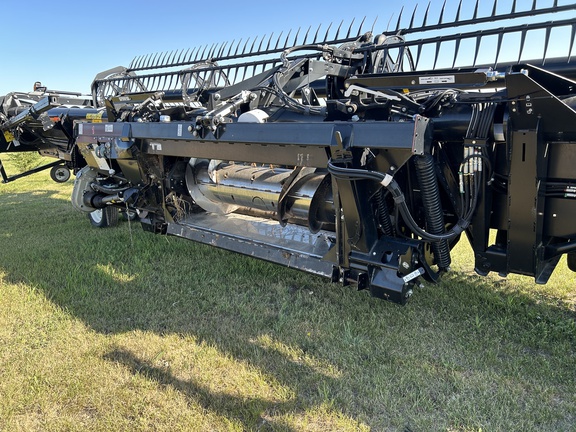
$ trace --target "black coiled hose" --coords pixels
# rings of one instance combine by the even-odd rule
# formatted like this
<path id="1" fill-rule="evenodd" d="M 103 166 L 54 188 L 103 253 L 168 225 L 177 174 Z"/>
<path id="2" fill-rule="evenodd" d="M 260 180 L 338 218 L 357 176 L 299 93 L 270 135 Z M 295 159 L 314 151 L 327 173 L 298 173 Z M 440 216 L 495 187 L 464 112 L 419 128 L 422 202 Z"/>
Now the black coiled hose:
<path id="1" fill-rule="evenodd" d="M 440 198 L 440 194 L 436 175 L 434 157 L 428 153 L 415 158 L 415 165 L 417 178 L 420 186 L 422 199 L 426 221 L 427 231 L 432 234 L 441 235 L 446 233 L 442 207 Z M 450 266 L 451 260 L 448 240 L 444 239 L 431 244 L 436 261 L 436 263 L 440 269 L 446 269 Z"/>
<path id="2" fill-rule="evenodd" d="M 393 236 L 394 234 L 392 222 L 390 218 L 390 214 L 389 209 L 384 196 L 385 189 L 380 189 L 375 196 L 377 207 L 378 220 L 384 234 L 388 236 Z"/>

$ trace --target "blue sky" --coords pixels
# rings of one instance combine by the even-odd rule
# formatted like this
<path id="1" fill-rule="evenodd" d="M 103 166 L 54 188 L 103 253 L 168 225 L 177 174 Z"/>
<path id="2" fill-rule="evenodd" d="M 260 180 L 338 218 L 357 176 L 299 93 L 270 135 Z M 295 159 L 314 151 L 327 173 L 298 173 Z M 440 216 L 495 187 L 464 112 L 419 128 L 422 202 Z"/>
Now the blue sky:
<path id="1" fill-rule="evenodd" d="M 348 25 L 354 17 L 359 23 L 365 16 L 368 30 L 376 18 L 375 33 L 385 30 L 391 16 L 394 25 L 402 5 L 410 12 L 404 16 L 407 23 L 413 7 L 419 2 L 422 16 L 427 2 L 412 0 L 384 0 L 359 2 L 338 0 L 317 2 L 299 0 L 279 1 L 233 1 L 225 0 L 206 2 L 177 0 L 159 1 L 100 0 L 95 2 L 77 0 L 25 1 L 4 0 L 0 8 L 1 23 L 0 74 L 0 95 L 13 91 L 30 91 L 35 81 L 40 81 L 51 89 L 88 93 L 91 81 L 98 72 L 120 65 L 127 66 L 135 56 L 158 52 L 191 48 L 202 45 L 256 37 L 289 30 L 332 23 Z M 454 18 L 458 0 L 447 0 L 447 17 Z M 431 15 L 436 17 L 443 0 L 432 0 Z M 492 0 L 480 0 L 481 12 L 488 13 L 492 6 Z M 512 0 L 499 0 L 499 10 L 509 10 Z M 464 13 L 471 16 L 472 0 L 464 0 Z M 518 0 L 519 9 L 529 8 L 533 0 Z M 538 6 L 549 7 L 553 0 L 538 0 Z M 560 0 L 560 4 L 571 4 L 572 0 Z"/>

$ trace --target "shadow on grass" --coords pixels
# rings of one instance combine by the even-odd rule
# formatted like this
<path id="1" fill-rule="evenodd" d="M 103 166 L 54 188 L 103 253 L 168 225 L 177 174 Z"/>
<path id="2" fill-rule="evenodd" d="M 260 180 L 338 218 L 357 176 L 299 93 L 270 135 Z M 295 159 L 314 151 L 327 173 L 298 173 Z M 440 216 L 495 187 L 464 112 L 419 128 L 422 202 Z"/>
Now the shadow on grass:
<path id="1" fill-rule="evenodd" d="M 161 386 L 171 387 L 183 394 L 186 398 L 196 401 L 205 410 L 242 423 L 244 430 L 252 430 L 255 426 L 259 431 L 275 430 L 279 427 L 286 431 L 296 430 L 284 423 L 275 421 L 272 426 L 262 413 L 285 414 L 294 410 L 294 404 L 290 402 L 272 402 L 263 398 L 254 398 L 238 397 L 222 392 L 211 391 L 203 385 L 192 380 L 183 380 L 176 377 L 167 369 L 153 366 L 149 362 L 139 358 L 131 352 L 123 349 L 118 348 L 104 355 L 104 359 L 123 365 L 133 374 L 137 376 L 143 376 L 157 383 Z"/>
<path id="2" fill-rule="evenodd" d="M 295 400 L 277 403 L 258 398 L 241 398 L 211 391 L 192 380 L 182 380 L 119 346 L 105 355 L 105 359 L 124 365 L 130 371 L 183 393 L 209 410 L 241 422 L 247 430 L 263 426 L 264 413 L 270 411 L 280 414 L 299 412 L 325 404 L 377 430 L 417 425 L 416 430 L 433 430 L 455 425 L 478 427 L 488 422 L 481 411 L 493 408 L 489 399 L 502 392 L 494 404 L 514 404 L 505 397 L 511 379 L 526 383 L 526 392 L 539 386 L 562 387 L 576 379 L 570 357 L 575 357 L 576 331 L 573 312 L 562 306 L 538 301 L 522 293 L 494 289 L 492 282 L 456 273 L 449 275 L 444 283 L 418 292 L 407 307 L 398 307 L 305 274 L 178 239 L 160 237 L 142 232 L 137 224 L 123 224 L 119 229 L 91 229 L 84 216 L 73 211 L 69 204 L 51 200 L 52 191 L 43 192 L 37 197 L 44 205 L 42 224 L 30 224 L 20 231 L 18 216 L 11 214 L 1 220 L 0 234 L 7 233 L 0 247 L 0 267 L 9 282 L 30 284 L 41 289 L 48 298 L 102 334 L 117 334 L 137 330 L 165 334 L 191 335 L 237 360 L 245 362 L 294 391 Z M 464 392 L 470 375 L 479 386 L 480 400 L 463 400 L 447 413 L 444 408 Z M 543 403 L 536 393 L 523 402 L 526 412 Z M 572 402 L 562 393 L 554 410 L 559 412 Z M 478 403 L 478 412 L 464 409 Z M 64 225 L 60 215 L 70 212 Z M 493 389 L 482 388 L 484 378 Z M 0 198 L 0 210 L 9 201 Z M 285 430 L 291 430 L 288 424 L 276 424 Z M 518 421 L 510 414 L 510 423 Z"/>
<path id="3" fill-rule="evenodd" d="M 55 196 L 61 192 L 57 190 L 43 189 L 31 191 L 33 192 L 25 193 L 15 192 L 11 190 L 2 190 L 3 184 L 0 184 L 0 195 L 2 196 L 2 200 L 0 203 L 0 209 L 9 210 L 12 206 L 25 203 L 31 203 L 36 206 L 39 201 L 46 199 L 56 199 L 60 201 L 64 201 Z"/>

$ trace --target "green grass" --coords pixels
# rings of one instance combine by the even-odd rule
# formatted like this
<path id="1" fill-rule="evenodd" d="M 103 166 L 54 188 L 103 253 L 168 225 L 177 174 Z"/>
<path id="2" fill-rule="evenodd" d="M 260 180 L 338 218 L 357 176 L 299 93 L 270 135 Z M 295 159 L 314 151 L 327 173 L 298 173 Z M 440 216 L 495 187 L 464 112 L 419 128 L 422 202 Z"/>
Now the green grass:
<path id="1" fill-rule="evenodd" d="M 43 173 L 0 187 L 0 431 L 124 430 L 309 431 L 573 431 L 576 423 L 576 279 L 563 260 L 547 286 L 536 286 L 529 277 L 481 278 L 472 273 L 471 250 L 464 244 L 458 246 L 452 271 L 437 285 L 428 285 L 417 291 L 407 306 L 401 307 L 303 273 L 179 239 L 152 235 L 124 221 L 117 229 L 96 229 L 68 203 L 72 183 L 55 184 Z"/>

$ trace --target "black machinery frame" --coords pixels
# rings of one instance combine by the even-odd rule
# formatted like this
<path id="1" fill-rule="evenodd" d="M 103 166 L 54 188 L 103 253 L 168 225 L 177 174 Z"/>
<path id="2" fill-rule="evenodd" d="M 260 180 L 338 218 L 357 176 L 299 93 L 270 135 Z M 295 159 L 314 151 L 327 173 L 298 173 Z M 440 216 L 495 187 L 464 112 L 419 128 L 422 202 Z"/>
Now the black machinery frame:
<path id="1" fill-rule="evenodd" d="M 481 15 L 477 1 L 471 18 L 461 16 L 461 2 L 454 20 L 446 20 L 446 1 L 433 24 L 429 4 L 419 26 L 415 9 L 406 27 L 400 14 L 395 30 L 375 35 L 349 26 L 345 36 L 319 32 L 248 41 L 134 58 L 129 67 L 119 67 L 98 74 L 92 85 L 92 103 L 77 110 L 48 97 L 23 111 L 3 115 L 1 151 L 8 151 L 9 136 L 35 136 L 28 144 L 43 149 L 49 148 L 77 174 L 71 204 L 85 213 L 114 209 L 137 212 L 145 230 L 189 239 L 317 274 L 371 291 L 374 296 L 404 304 L 421 278 L 434 283 L 450 268 L 452 247 L 465 235 L 474 250 L 476 273 L 523 274 L 545 284 L 562 255 L 567 254 L 569 267 L 576 272 L 576 124 L 576 70 L 570 60 L 576 34 L 576 5 L 554 5 L 519 10 L 514 0 L 511 11 L 502 13 L 494 0 L 489 15 Z M 526 40 L 536 32 L 543 35 L 543 52 L 526 61 Z M 566 56 L 549 56 L 556 30 L 567 30 L 570 36 L 562 41 Z M 487 39 L 496 38 L 493 62 L 477 65 Z M 503 50 L 510 35 L 516 35 L 519 44 L 512 60 Z M 461 60 L 466 49 L 472 60 Z M 45 110 L 52 124 L 40 116 Z M 497 27 L 505 19 L 508 27 Z"/>

